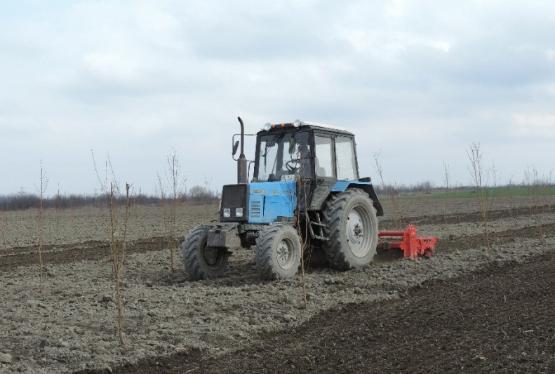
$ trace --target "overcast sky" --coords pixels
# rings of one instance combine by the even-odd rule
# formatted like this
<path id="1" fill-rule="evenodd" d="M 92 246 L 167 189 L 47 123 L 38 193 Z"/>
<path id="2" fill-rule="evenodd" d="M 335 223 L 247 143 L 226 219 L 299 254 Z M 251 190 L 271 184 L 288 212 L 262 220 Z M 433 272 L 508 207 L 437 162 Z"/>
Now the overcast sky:
<path id="1" fill-rule="evenodd" d="M 91 159 L 92 148 L 100 165 L 109 153 L 117 179 L 129 181 L 146 193 L 156 191 L 156 173 L 165 174 L 167 154 L 177 151 L 188 186 L 207 182 L 215 188 L 235 182 L 236 168 L 230 157 L 230 136 L 239 129 L 235 117 L 241 114 L 250 133 L 258 130 L 267 122 L 303 120 L 335 124 L 357 133 L 361 174 L 375 176 L 372 155 L 379 152 L 386 182 L 408 184 L 426 180 L 442 184 L 444 162 L 448 163 L 454 183 L 470 184 L 466 153 L 471 142 L 481 142 L 486 165 L 495 164 L 499 180 L 521 182 L 526 167 L 535 167 L 546 176 L 555 166 L 555 2 L 549 1 L 168 1 L 35 1 L 13 0 L 0 4 L 0 193 L 36 192 L 41 161 L 49 177 L 49 193 L 54 193 L 59 183 L 61 192 L 94 192 L 99 187 Z"/>

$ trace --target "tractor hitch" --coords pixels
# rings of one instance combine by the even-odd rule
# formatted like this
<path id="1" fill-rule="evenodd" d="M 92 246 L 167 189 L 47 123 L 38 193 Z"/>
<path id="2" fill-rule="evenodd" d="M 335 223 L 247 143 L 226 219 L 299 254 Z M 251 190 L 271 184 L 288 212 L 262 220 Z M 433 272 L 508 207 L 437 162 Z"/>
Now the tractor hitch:
<path id="1" fill-rule="evenodd" d="M 378 233 L 378 236 L 381 240 L 378 245 L 380 249 L 384 250 L 393 249 L 397 249 L 402 251 L 405 258 L 415 259 L 419 256 L 426 256 L 428 257 L 432 255 L 438 241 L 438 237 L 421 237 L 417 236 L 417 231 L 415 225 L 408 225 L 404 231 L 382 231 Z M 396 238 L 400 240 L 392 240 Z"/>

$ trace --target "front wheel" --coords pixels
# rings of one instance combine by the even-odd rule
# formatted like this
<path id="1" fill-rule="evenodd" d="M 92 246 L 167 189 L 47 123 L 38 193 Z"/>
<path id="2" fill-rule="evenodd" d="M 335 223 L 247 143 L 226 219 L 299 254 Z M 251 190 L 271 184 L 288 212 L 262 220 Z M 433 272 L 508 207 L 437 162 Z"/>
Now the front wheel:
<path id="1" fill-rule="evenodd" d="M 197 280 L 213 278 L 222 275 L 227 267 L 228 261 L 228 255 L 226 249 L 207 247 L 207 242 L 209 226 L 199 226 L 191 231 L 187 236 L 181 246 L 184 268 L 192 280 Z"/>
<path id="2" fill-rule="evenodd" d="M 298 233 L 292 226 L 288 225 L 275 224 L 265 227 L 260 231 L 256 246 L 256 266 L 261 277 L 266 280 L 285 279 L 294 277 L 297 272 L 300 265 L 301 255 L 301 242 Z"/>
<path id="3" fill-rule="evenodd" d="M 332 268 L 343 271 L 353 268 L 358 268 L 368 265 L 375 255 L 378 242 L 378 222 L 375 209 L 371 200 L 365 192 L 359 189 L 350 189 L 342 193 L 332 195 L 326 203 L 323 213 L 324 221 L 327 227 L 328 240 L 324 242 L 322 246 Z"/>

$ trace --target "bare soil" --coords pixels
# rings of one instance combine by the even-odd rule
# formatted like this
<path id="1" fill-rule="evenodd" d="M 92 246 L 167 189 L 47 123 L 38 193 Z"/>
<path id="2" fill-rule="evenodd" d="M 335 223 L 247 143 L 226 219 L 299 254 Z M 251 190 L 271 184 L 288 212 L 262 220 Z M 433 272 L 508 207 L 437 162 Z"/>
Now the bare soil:
<path id="1" fill-rule="evenodd" d="M 499 201 L 488 225 L 489 249 L 485 244 L 483 228 L 475 211 L 468 210 L 469 200 L 453 201 L 448 216 L 442 213 L 443 206 L 415 199 L 412 206 L 429 206 L 419 218 L 414 212 L 411 222 L 417 222 L 420 233 L 438 235 L 441 240 L 435 256 L 418 262 L 380 255 L 368 268 L 341 273 L 318 267 L 308 269 L 303 281 L 301 276 L 287 282 L 262 282 L 258 279 L 252 255 L 248 250 L 238 252 L 232 257 L 229 271 L 224 278 L 192 283 L 180 267 L 175 273 L 170 270 L 168 248 L 171 239 L 157 208 L 138 207 L 142 213 L 135 215 L 125 274 L 125 332 L 128 345 L 121 349 L 114 332 L 115 311 L 108 248 L 104 231 L 71 234 L 70 218 L 64 224 L 62 240 L 50 240 L 45 247 L 46 272 L 42 276 L 38 273 L 36 246 L 32 243 L 8 246 L 0 250 L 0 278 L 2 302 L 0 306 L 0 354 L 10 354 L 12 362 L 0 362 L 0 373 L 24 372 L 64 373 L 82 370 L 121 370 L 132 368 L 180 370 L 171 360 L 176 357 L 193 362 L 189 370 L 199 370 L 194 362 L 206 362 L 207 368 L 219 372 L 215 360 L 239 349 L 256 357 L 254 350 L 279 336 L 279 332 L 304 331 L 302 327 L 315 321 L 329 328 L 331 318 L 339 327 L 328 331 L 346 339 L 349 321 L 341 310 L 355 310 L 354 316 L 363 316 L 363 310 L 386 307 L 412 298 L 416 288 L 424 284 L 448 288 L 452 280 L 484 268 L 497 269 L 509 264 L 513 266 L 544 254 L 555 247 L 555 210 L 552 203 L 539 204 L 534 200 Z M 196 207 L 181 211 L 178 225 L 185 231 L 215 215 L 214 207 Z M 340 367 L 319 359 L 287 370 L 314 370 L 328 367 L 342 371 Z M 98 219 L 97 228 L 105 230 L 105 217 L 93 215 L 82 219 L 81 224 Z M 406 325 L 406 318 L 392 311 L 392 324 Z M 435 327 L 441 336 L 451 330 L 438 323 Z M 393 334 L 392 341 L 381 336 L 387 347 L 401 338 Z M 472 314 L 481 305 L 467 300 Z M 284 340 L 289 344 L 283 352 L 292 354 L 293 341 Z M 396 222 L 392 217 L 385 217 L 382 226 Z M 422 360 L 433 366 L 432 356 L 424 355 Z M 338 349 L 338 355 L 329 357 L 351 356 Z M 241 367 L 230 362 L 230 368 L 242 371 Z M 302 348 L 302 335 L 294 334 Z M 268 367 L 269 372 L 287 367 Z M 66 213 L 69 217 L 83 214 L 78 212 Z M 511 334 L 511 338 L 518 346 L 519 340 Z M 304 302 L 303 283 L 308 298 Z M 365 305 L 359 311 L 353 304 Z M 167 366 L 154 367 L 156 362 Z M 11 232 L 3 237 L 17 236 Z M 379 371 L 389 371 L 383 365 Z M 370 353 L 362 349 L 362 356 Z M 10 242 L 26 243 L 15 239 Z"/>
<path id="2" fill-rule="evenodd" d="M 323 311 L 301 325 L 288 331 L 266 334 L 248 348 L 218 356 L 209 356 L 199 350 L 162 357 L 148 358 L 135 364 L 114 368 L 113 373 L 268 373 L 289 372 L 348 373 L 355 372 L 438 373 L 555 373 L 555 325 L 553 321 L 555 306 L 555 250 L 522 263 L 492 264 L 477 272 L 449 280 L 431 280 L 411 289 L 401 299 L 374 303 L 349 304 L 339 308 Z M 103 371 L 85 371 L 85 373 L 100 373 Z"/>
<path id="3" fill-rule="evenodd" d="M 381 198 L 386 214 L 384 226 L 404 224 L 409 221 L 419 224 L 439 224 L 469 222 L 478 220 L 479 205 L 476 199 L 437 198 L 425 195 L 401 196 L 396 207 L 392 206 L 391 201 L 385 196 Z M 44 213 L 44 245 L 62 245 L 109 240 L 109 214 L 106 207 L 85 207 L 72 209 L 46 209 Z M 19 247 L 23 248 L 36 245 L 37 241 L 37 209 L 31 209 L 23 211 L 0 211 L 0 251 Z M 168 219 L 169 205 L 139 205 L 133 207 L 128 230 L 129 240 L 148 239 L 155 237 L 165 237 L 170 235 Z M 501 214 L 511 215 L 513 211 L 518 215 L 523 213 L 540 214 L 546 209 L 545 213 L 552 212 L 555 206 L 555 196 L 520 196 L 522 197 L 498 198 L 492 200 L 491 215 L 494 220 Z M 218 204 L 200 205 L 186 203 L 177 205 L 177 233 L 184 233 L 199 223 L 217 220 Z"/>
<path id="4" fill-rule="evenodd" d="M 84 207 L 80 208 L 60 209 L 45 209 L 44 214 L 44 229 L 43 239 L 45 245 L 71 245 L 79 243 L 105 241 L 109 240 L 109 232 L 110 216 L 107 207 Z M 23 211 L 14 211 L 0 212 L 0 251 L 37 245 L 37 209 L 31 209 Z M 170 235 L 169 205 L 137 205 L 132 207 L 127 236 L 130 240 L 147 239 L 154 237 L 164 237 Z M 177 204 L 176 210 L 177 232 L 181 234 L 201 222 L 209 222 L 217 219 L 218 204 L 200 205 L 189 203 Z M 122 208 L 119 215 L 123 215 Z"/>

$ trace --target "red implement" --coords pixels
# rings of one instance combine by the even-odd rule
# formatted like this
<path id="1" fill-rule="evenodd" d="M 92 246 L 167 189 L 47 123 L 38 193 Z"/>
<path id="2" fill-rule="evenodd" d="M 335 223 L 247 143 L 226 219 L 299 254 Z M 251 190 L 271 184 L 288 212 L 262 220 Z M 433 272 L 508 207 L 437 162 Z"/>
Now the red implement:
<path id="1" fill-rule="evenodd" d="M 429 256 L 432 254 L 438 241 L 437 237 L 417 237 L 416 227 L 413 225 L 409 225 L 405 231 L 385 231 L 379 232 L 378 237 L 383 240 L 380 244 L 383 248 L 392 249 L 398 249 L 404 252 L 404 257 L 414 259 L 421 255 Z M 399 238 L 401 240 L 393 241 L 389 239 Z"/>

